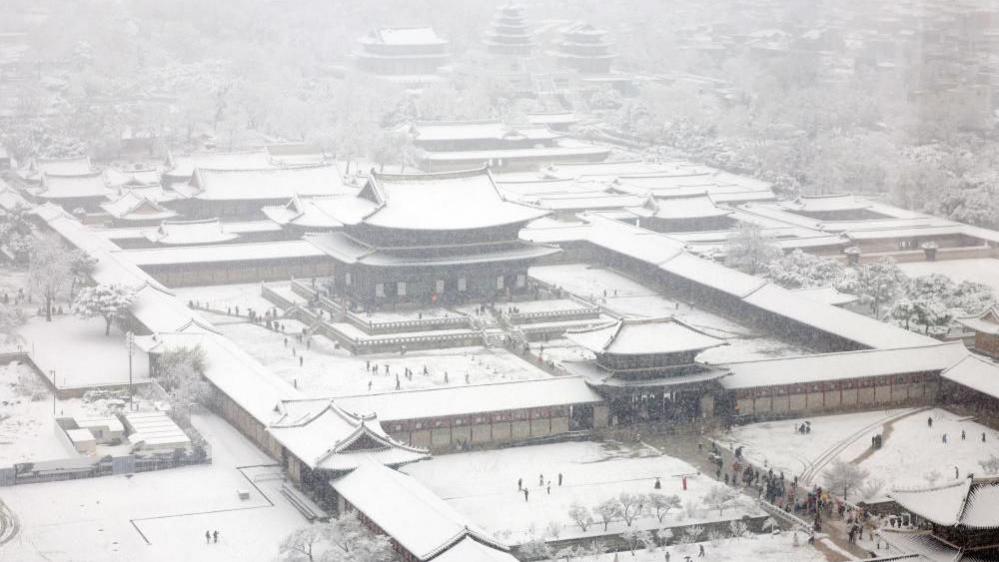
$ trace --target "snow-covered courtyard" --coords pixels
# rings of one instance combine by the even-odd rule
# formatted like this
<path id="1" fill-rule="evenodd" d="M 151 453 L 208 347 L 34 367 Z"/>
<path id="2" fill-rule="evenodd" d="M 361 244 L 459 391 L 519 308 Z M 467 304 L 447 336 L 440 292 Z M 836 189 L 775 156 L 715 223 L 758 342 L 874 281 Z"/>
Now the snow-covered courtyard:
<path id="1" fill-rule="evenodd" d="M 939 408 L 868 412 L 808 418 L 812 431 L 808 434 L 795 433 L 794 427 L 803 423 L 805 419 L 758 423 L 734 428 L 720 439 L 733 447 L 743 445 L 744 455 L 751 461 L 784 471 L 788 475 L 800 475 L 815 484 L 822 484 L 824 470 L 836 460 L 857 464 L 869 473 L 868 482 L 881 481 L 884 485 L 878 493 L 883 494 L 892 486 L 925 485 L 932 481 L 940 483 L 955 479 L 955 467 L 962 478 L 970 472 L 978 474 L 983 472 L 979 462 L 999 454 L 999 433 L 974 421 Z M 871 438 L 877 434 L 883 434 L 883 448 L 871 450 Z"/>
<path id="2" fill-rule="evenodd" d="M 6 487 L 0 497 L 20 520 L 20 533 L 0 550 L 0 559 L 22 562 L 157 562 L 165 560 L 217 560 L 270 561 L 276 556 L 281 539 L 296 528 L 309 524 L 280 493 L 281 471 L 269 459 L 227 423 L 213 416 L 196 416 L 195 425 L 213 446 L 213 464 L 128 475 Z M 219 544 L 206 544 L 204 536 L 206 531 L 219 531 Z M 240 500 L 236 490 L 248 490 L 250 499 Z"/>
<path id="3" fill-rule="evenodd" d="M 61 389 L 106 385 L 127 384 L 129 380 L 129 357 L 125 337 L 117 328 L 113 327 L 109 336 L 104 336 L 104 323 L 102 319 L 83 319 L 68 315 L 54 316 L 52 322 L 47 322 L 41 317 L 34 317 L 18 329 L 18 334 L 24 339 L 21 343 L 47 378 L 55 372 L 56 386 Z M 136 347 L 132 357 L 132 376 L 134 382 L 148 380 L 148 356 Z"/>
<path id="4" fill-rule="evenodd" d="M 258 325 L 246 323 L 233 323 L 217 327 L 226 335 L 274 372 L 309 395 L 322 396 L 341 396 L 370 392 L 377 392 L 390 391 L 396 389 L 396 374 L 402 390 L 434 387 L 544 378 L 551 375 L 502 348 L 455 348 L 436 350 L 354 356 L 325 337 L 315 335 L 307 348 L 293 336 L 275 332 Z M 303 324 L 285 320 L 287 334 L 300 333 Z M 409 379 L 403 374 L 408 367 L 413 374 Z M 422 374 L 425 365 L 429 374 Z"/>
<path id="5" fill-rule="evenodd" d="M 567 514 L 574 502 L 590 509 L 622 493 L 641 494 L 656 492 L 679 495 L 683 507 L 670 511 L 661 525 L 654 516 L 647 516 L 633 524 L 645 528 L 656 528 L 738 517 L 758 512 L 752 501 L 744 497 L 720 516 L 718 511 L 705 508 L 702 503 L 704 496 L 718 484 L 684 461 L 664 455 L 651 447 L 622 445 L 618 443 L 570 442 L 440 456 L 428 461 L 407 466 L 402 469 L 423 483 L 476 523 L 506 540 L 521 542 L 546 535 L 548 526 L 553 523 L 558 526 L 562 537 L 585 535 Z M 627 527 L 622 521 L 613 521 L 608 529 L 620 531 Z M 519 478 L 528 490 L 527 501 L 517 487 Z M 601 531 L 603 526 L 598 523 L 587 529 L 590 534 Z M 687 477 L 688 490 L 682 490 L 682 478 Z M 657 477 L 661 483 L 661 490 L 653 488 Z M 563 476 L 563 486 L 558 486 L 558 474 Z"/>

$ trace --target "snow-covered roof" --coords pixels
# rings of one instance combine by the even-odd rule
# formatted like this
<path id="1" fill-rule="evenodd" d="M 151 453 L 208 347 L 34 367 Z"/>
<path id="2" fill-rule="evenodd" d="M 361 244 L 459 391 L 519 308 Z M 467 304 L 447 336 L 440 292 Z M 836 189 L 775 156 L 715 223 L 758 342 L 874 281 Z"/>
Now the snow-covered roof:
<path id="1" fill-rule="evenodd" d="M 648 216 L 666 220 L 677 220 L 722 217 L 732 214 L 731 210 L 717 207 L 713 199 L 707 195 L 696 195 L 685 197 L 678 197 L 665 199 L 649 198 L 644 206 L 633 211 L 640 216 Z"/>
<path id="2" fill-rule="evenodd" d="M 109 188 L 102 172 L 93 172 L 88 174 L 76 175 L 67 175 L 43 174 L 41 178 L 41 186 L 34 191 L 35 195 L 44 199 L 100 198 L 111 197 L 113 193 Z"/>
<path id="3" fill-rule="evenodd" d="M 513 127 L 496 120 L 485 120 L 483 121 L 444 122 L 417 122 L 410 125 L 408 129 L 413 136 L 415 141 L 461 141 L 484 140 L 516 140 L 547 141 L 560 138 L 562 135 L 551 130 L 545 126 Z"/>
<path id="4" fill-rule="evenodd" d="M 683 253 L 659 266 L 663 270 L 669 273 L 734 296 L 745 299 L 767 285 L 767 281 L 725 266 L 719 263 L 687 253 Z"/>
<path id="5" fill-rule="evenodd" d="M 816 302 L 829 305 L 840 306 L 852 303 L 858 300 L 857 296 L 847 293 L 840 292 L 835 287 L 818 287 L 816 288 L 802 288 L 790 290 L 794 294 Z"/>
<path id="6" fill-rule="evenodd" d="M 577 344 L 595 353 L 618 355 L 641 355 L 679 353 L 702 350 L 726 344 L 723 340 L 712 337 L 672 319 L 661 319 L 622 319 L 612 323 L 588 329 L 567 332 L 566 337 Z"/>
<path id="7" fill-rule="evenodd" d="M 965 479 L 936 486 L 916 488 L 897 488 L 890 491 L 889 496 L 905 509 L 940 526 L 961 526 L 971 529 L 992 529 L 999 528 L 999 477 L 975 478 L 970 475 Z"/>
<path id="8" fill-rule="evenodd" d="M 361 43 L 368 43 L 398 46 L 415 45 L 446 45 L 448 41 L 440 37 L 432 27 L 425 26 L 423 27 L 406 27 L 382 28 L 371 32 L 361 39 Z"/>
<path id="9" fill-rule="evenodd" d="M 783 202 L 778 205 L 782 208 L 794 212 L 803 212 L 807 213 L 820 212 L 832 212 L 837 211 L 860 210 L 870 207 L 871 203 L 865 199 L 851 194 L 834 194 L 829 195 L 801 196 L 792 201 Z"/>
<path id="10" fill-rule="evenodd" d="M 669 261 L 683 253 L 684 244 L 657 233 L 611 219 L 601 215 L 587 213 L 584 218 L 590 222 L 590 227 L 586 229 L 585 239 L 594 244 L 651 264 L 660 264 Z"/>
<path id="11" fill-rule="evenodd" d="M 341 196 L 303 198 L 296 196 L 284 205 L 276 206 L 268 206 L 261 208 L 264 215 L 277 224 L 284 226 L 292 225 L 301 228 L 319 230 L 331 229 L 343 226 L 335 217 L 335 210 L 345 202 L 357 198 Z"/>
<path id="12" fill-rule="evenodd" d="M 610 154 L 611 148 L 579 143 L 573 144 L 563 143 L 555 146 L 548 146 L 517 148 L 503 148 L 476 150 L 422 152 L 420 159 L 428 162 L 465 163 L 470 167 L 490 161 L 508 161 L 524 159 L 543 160 L 555 160 L 565 158 L 589 157 L 602 158 Z"/>
<path id="13" fill-rule="evenodd" d="M 439 555 L 433 558 L 433 562 L 516 562 L 518 559 L 508 552 L 486 545 L 470 537 L 465 537 Z"/>
<path id="14" fill-rule="evenodd" d="M 396 467 L 430 457 L 426 450 L 404 445 L 387 435 L 374 415 L 361 416 L 346 411 L 329 399 L 311 400 L 282 401 L 278 406 L 279 412 L 275 420 L 268 425 L 267 431 L 300 460 L 313 469 L 340 470 L 351 470 L 357 468 L 364 458 L 377 460 L 380 464 Z"/>
<path id="15" fill-rule="evenodd" d="M 174 179 L 181 179 L 190 178 L 198 168 L 206 168 L 216 170 L 254 170 L 265 169 L 274 167 L 269 153 L 265 149 L 239 152 L 198 153 L 176 156 L 169 153 L 167 162 L 168 170 L 163 174 Z"/>
<path id="16" fill-rule="evenodd" d="M 557 125 L 570 125 L 578 123 L 580 119 L 574 112 L 553 112 L 551 113 L 532 113 L 527 115 L 527 119 L 531 124 L 544 126 Z"/>
<path id="17" fill-rule="evenodd" d="M 999 306 L 994 306 L 986 310 L 976 316 L 956 319 L 959 323 L 974 331 L 992 335 L 999 335 Z"/>
<path id="18" fill-rule="evenodd" d="M 974 390 L 993 397 L 999 397 L 999 365 L 982 357 L 970 353 L 968 356 L 940 373 L 942 377 Z"/>
<path id="19" fill-rule="evenodd" d="M 600 403 L 603 399 L 580 377 L 565 376 L 530 380 L 459 386 L 339 397 L 335 399 L 338 405 L 349 411 L 360 413 L 377 412 L 382 422 L 476 414 L 585 403 Z"/>
<path id="20" fill-rule="evenodd" d="M 200 345 L 206 354 L 206 379 L 263 425 L 274 418 L 276 405 L 283 400 L 291 400 L 304 398 L 297 389 L 269 371 L 255 359 L 227 338 L 207 331 L 197 326 L 191 326 L 182 332 L 166 333 L 157 333 L 151 336 L 136 337 L 136 343 L 152 353 L 184 347 L 195 347 Z"/>
<path id="21" fill-rule="evenodd" d="M 490 173 L 485 169 L 456 172 L 425 174 L 382 174 L 373 171 L 359 198 L 374 204 L 373 210 L 362 219 L 365 224 L 384 228 L 414 230 L 466 230 L 524 223 L 546 215 L 547 211 L 508 201 L 497 188 Z M 337 218 L 349 224 L 351 218 L 338 214 Z"/>
<path id="22" fill-rule="evenodd" d="M 470 538 L 501 552 L 508 551 L 507 547 L 494 539 L 413 477 L 378 463 L 363 464 L 348 474 L 329 483 L 337 493 L 364 515 L 370 521 L 420 561 L 435 559 L 451 548 Z"/>
<path id="23" fill-rule="evenodd" d="M 181 195 L 202 200 L 285 200 L 297 196 L 317 196 L 355 193 L 355 189 L 345 186 L 337 168 L 332 165 L 319 165 L 282 168 L 254 169 L 216 169 L 201 167 L 196 169 L 189 185 L 174 187 Z"/>
<path id="24" fill-rule="evenodd" d="M 214 244 L 235 240 L 239 235 L 227 231 L 224 224 L 217 218 L 209 219 L 185 221 L 163 221 L 159 226 L 144 233 L 146 239 L 156 244 L 175 246 Z"/>
<path id="25" fill-rule="evenodd" d="M 786 385 L 924 372 L 941 372 L 964 358 L 969 353 L 961 342 L 937 343 L 933 345 L 882 350 L 878 349 L 846 352 L 816 354 L 801 356 L 726 363 L 732 375 L 722 380 L 723 387 L 730 389 L 736 389 Z"/>
<path id="26" fill-rule="evenodd" d="M 742 299 L 747 303 L 756 307 L 814 328 L 858 343 L 871 348 L 893 348 L 934 345 L 937 340 L 881 321 L 833 306 L 827 305 L 797 296 L 791 291 L 772 284 L 768 284 Z"/>
<path id="27" fill-rule="evenodd" d="M 75 175 L 87 175 L 93 173 L 94 170 L 89 156 L 81 156 L 79 157 L 46 159 L 44 158 L 37 158 L 31 161 L 29 165 L 29 170 L 39 175 L 46 174 L 70 176 Z"/>
<path id="28" fill-rule="evenodd" d="M 123 187 L 127 186 L 142 187 L 149 187 L 160 185 L 161 172 L 155 169 L 141 170 L 121 170 L 114 168 L 108 168 L 105 173 L 108 184 L 114 187 Z"/>
<path id="29" fill-rule="evenodd" d="M 306 258 L 322 257 L 324 253 L 305 240 L 290 240 L 253 243 L 166 247 L 119 250 L 117 254 L 137 266 L 157 266 L 179 264 L 269 260 L 282 259 L 292 260 Z"/>
<path id="30" fill-rule="evenodd" d="M 115 200 L 101 205 L 102 209 L 114 218 L 121 220 L 147 221 L 162 220 L 173 218 L 178 213 L 162 206 L 158 202 L 132 190 L 127 190 Z"/>

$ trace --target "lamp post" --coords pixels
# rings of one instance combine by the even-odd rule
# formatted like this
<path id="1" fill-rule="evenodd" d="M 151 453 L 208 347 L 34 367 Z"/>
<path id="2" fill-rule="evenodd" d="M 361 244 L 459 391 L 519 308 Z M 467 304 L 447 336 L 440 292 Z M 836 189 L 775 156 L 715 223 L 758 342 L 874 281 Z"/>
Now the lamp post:
<path id="1" fill-rule="evenodd" d="M 53 390 L 53 416 L 57 415 L 56 414 L 57 390 L 56 381 L 56 375 L 55 370 L 50 370 L 50 376 L 52 380 Z"/>
<path id="2" fill-rule="evenodd" d="M 128 352 L 129 374 L 128 397 L 130 411 L 134 409 L 133 404 L 133 364 L 134 342 L 134 334 L 131 330 L 126 333 L 127 350 Z"/>

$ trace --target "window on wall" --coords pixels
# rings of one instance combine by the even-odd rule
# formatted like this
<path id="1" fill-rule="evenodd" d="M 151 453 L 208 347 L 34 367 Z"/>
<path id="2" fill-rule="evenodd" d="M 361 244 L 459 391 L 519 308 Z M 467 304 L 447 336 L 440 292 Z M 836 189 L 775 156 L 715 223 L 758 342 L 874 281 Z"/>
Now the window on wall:
<path id="1" fill-rule="evenodd" d="M 524 288 L 526 285 L 526 275 L 524 274 L 518 274 L 516 278 L 516 287 L 519 288 Z"/>
<path id="2" fill-rule="evenodd" d="M 457 281 L 457 285 L 458 291 L 459 291 L 463 292 L 467 290 L 467 279 L 464 277 L 460 277 Z"/>
<path id="3" fill-rule="evenodd" d="M 383 283 L 377 283 L 375 286 L 375 296 L 379 298 L 384 298 L 385 296 L 385 288 Z"/>
<path id="4" fill-rule="evenodd" d="M 350 286 L 352 282 L 351 272 L 348 272 L 344 274 L 344 283 L 346 286 Z"/>
<path id="5" fill-rule="evenodd" d="M 397 283 L 397 295 L 400 296 L 406 296 L 406 292 L 407 286 L 406 282 L 400 282 L 402 281 L 398 282 Z"/>
<path id="6" fill-rule="evenodd" d="M 496 280 L 496 289 L 500 290 L 504 288 L 504 277 L 502 276 L 498 276 Z"/>
<path id="7" fill-rule="evenodd" d="M 445 288 L 445 281 L 440 279 L 435 281 L 435 291 L 439 294 L 444 292 Z"/>

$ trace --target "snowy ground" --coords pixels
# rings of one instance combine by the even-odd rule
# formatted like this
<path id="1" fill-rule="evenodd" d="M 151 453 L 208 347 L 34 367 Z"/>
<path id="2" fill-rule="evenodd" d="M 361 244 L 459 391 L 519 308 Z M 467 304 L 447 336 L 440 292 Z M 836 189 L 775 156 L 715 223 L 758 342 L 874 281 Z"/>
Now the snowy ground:
<path id="1" fill-rule="evenodd" d="M 561 538 L 582 534 L 566 513 L 574 502 L 590 508 L 623 492 L 652 493 L 655 479 L 661 477 L 662 493 L 679 495 L 688 508 L 671 511 L 662 525 L 672 526 L 701 521 L 737 518 L 756 509 L 748 500 L 743 506 L 726 509 L 720 518 L 717 511 L 703 509 L 700 498 L 718 483 L 697 473 L 697 469 L 681 460 L 659 454 L 656 450 L 646 447 L 635 448 L 589 442 L 566 443 L 447 455 L 407 466 L 403 470 L 419 480 L 479 525 L 505 539 L 514 542 L 526 541 L 532 536 L 543 536 L 548 525 L 553 522 L 561 526 Z M 519 477 L 529 489 L 528 502 L 516 488 Z M 634 524 L 644 527 L 660 527 L 654 516 Z M 681 490 L 681 478 L 688 474 L 688 491 Z M 563 487 L 557 486 L 558 472 L 564 475 Z M 622 522 L 613 522 L 610 528 L 626 528 Z M 546 491 L 549 479 L 552 484 L 550 496 Z M 539 475 L 543 476 L 545 486 L 539 486 Z M 590 532 L 602 530 L 598 524 Z"/>
<path id="2" fill-rule="evenodd" d="M 550 284 L 559 286 L 573 294 L 602 306 L 620 316 L 635 318 L 658 317 L 674 317 L 689 325 L 710 335 L 728 341 L 729 345 L 705 351 L 699 358 L 705 362 L 716 363 L 798 355 L 805 354 L 808 350 L 755 331 L 732 320 L 695 307 L 690 304 L 673 300 L 613 270 L 584 264 L 559 265 L 534 267 L 530 269 L 530 276 Z"/>
<path id="3" fill-rule="evenodd" d="M 195 425 L 213 446 L 214 464 L 135 474 L 131 477 L 115 476 L 3 488 L 2 498 L 20 519 L 21 532 L 0 551 L 0 559 L 24 562 L 84 562 L 150 562 L 168 560 L 270 561 L 276 557 L 278 545 L 285 535 L 308 523 L 279 492 L 281 482 L 278 469 L 268 466 L 273 462 L 224 421 L 213 416 L 196 416 Z M 219 544 L 205 545 L 205 530 L 219 530 Z M 236 494 L 239 489 L 249 490 L 250 499 L 241 501 Z"/>
<path id="4" fill-rule="evenodd" d="M 812 432 L 806 435 L 794 434 L 793 427 L 804 420 L 790 420 L 767 422 L 734 428 L 721 440 L 745 447 L 744 454 L 752 461 L 769 465 L 790 475 L 799 474 L 811 468 L 816 474 L 815 483 L 821 483 L 823 470 L 815 470 L 814 466 L 837 459 L 858 464 L 870 473 L 869 480 L 882 480 L 885 484 L 884 491 L 895 485 L 926 485 L 934 472 L 938 483 L 954 479 L 956 466 L 962 478 L 969 472 L 981 473 L 979 462 L 994 454 L 999 456 L 999 433 L 975 422 L 941 409 L 925 411 L 906 410 L 878 411 L 811 418 Z M 884 444 L 881 450 L 870 452 L 871 437 L 878 433 L 884 434 Z M 927 417 L 933 417 L 933 428 L 927 426 Z M 980 441 L 983 431 L 986 435 L 986 443 Z M 916 412 L 909 416 L 897 417 L 907 412 Z M 966 432 L 967 439 L 961 440 L 962 430 Z M 948 439 L 947 444 L 941 439 L 946 432 Z"/>
<path id="5" fill-rule="evenodd" d="M 258 325 L 241 323 L 218 326 L 221 332 L 234 341 L 276 374 L 298 386 L 306 394 L 320 396 L 338 396 L 367 393 L 370 380 L 372 393 L 395 390 L 396 373 L 400 375 L 400 385 L 402 390 L 464 384 L 467 373 L 471 384 L 543 378 L 551 376 L 504 349 L 494 348 L 452 348 L 441 350 L 411 351 L 403 355 L 393 353 L 353 356 L 343 349 L 337 349 L 331 340 L 320 336 L 313 337 L 309 350 L 294 337 L 276 333 Z M 298 333 L 302 325 L 294 321 L 287 321 L 287 333 Z M 365 369 L 368 361 L 379 369 L 376 375 Z M 410 381 L 403 376 L 406 367 L 415 373 Z M 424 365 L 428 368 L 429 375 L 422 375 Z M 443 381 L 445 370 L 448 374 L 448 382 Z M 299 365 L 299 355 L 304 357 L 303 364 Z M 388 373 L 384 369 L 385 364 L 389 366 Z M 283 343 L 287 336 L 288 347 Z"/>
<path id="6" fill-rule="evenodd" d="M 668 552 L 671 562 L 685 562 L 685 557 L 695 560 L 706 560 L 712 562 L 758 562 L 780 560 L 787 560 L 795 562 L 826 562 L 827 558 L 817 549 L 807 544 L 807 538 L 802 534 L 798 534 L 798 545 L 794 545 L 794 532 L 784 532 L 776 535 L 751 535 L 740 538 L 731 538 L 699 543 L 676 545 L 651 551 L 645 550 L 636 551 L 634 556 L 627 552 L 618 553 L 616 559 L 614 553 L 573 559 L 582 562 L 609 562 L 624 560 L 632 562 L 662 562 Z M 700 545 L 705 548 L 705 558 L 698 558 Z"/>
<path id="7" fill-rule="evenodd" d="M 273 308 L 274 304 L 262 297 L 260 283 L 246 284 L 221 285 L 174 288 L 170 290 L 184 303 L 191 301 L 200 303 L 212 309 L 225 311 L 230 307 L 240 307 L 240 314 L 245 314 L 247 310 L 265 311 Z"/>
<path id="8" fill-rule="evenodd" d="M 17 331 L 23 337 L 23 345 L 46 377 L 51 378 L 50 371 L 54 370 L 57 388 L 73 388 L 114 384 L 126 384 L 129 380 L 129 359 L 124 336 L 119 330 L 113 327 L 110 336 L 104 336 L 104 319 L 81 319 L 74 316 L 54 316 L 52 322 L 46 322 L 42 317 L 34 317 Z M 135 349 L 132 359 L 133 381 L 148 380 L 148 357 L 142 350 Z"/>
<path id="9" fill-rule="evenodd" d="M 999 259 L 982 258 L 978 259 L 945 260 L 930 262 L 926 261 L 906 263 L 900 263 L 899 267 L 908 275 L 913 277 L 937 273 L 949 276 L 954 282 L 969 281 L 983 283 L 992 287 L 993 291 L 999 294 Z"/>

